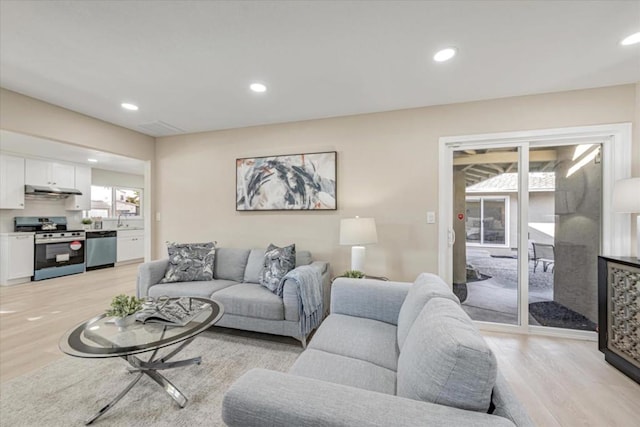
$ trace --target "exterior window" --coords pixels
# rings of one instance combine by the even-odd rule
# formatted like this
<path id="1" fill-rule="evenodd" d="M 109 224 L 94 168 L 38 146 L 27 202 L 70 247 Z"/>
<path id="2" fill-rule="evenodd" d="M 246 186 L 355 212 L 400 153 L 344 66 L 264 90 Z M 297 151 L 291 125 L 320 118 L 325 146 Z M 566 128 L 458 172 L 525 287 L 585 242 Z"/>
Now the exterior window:
<path id="1" fill-rule="evenodd" d="M 466 200 L 466 221 L 465 226 L 466 242 L 469 244 L 499 246 L 508 246 L 508 197 L 468 197 Z"/>
<path id="2" fill-rule="evenodd" d="M 114 218 L 120 216 L 141 216 L 142 200 L 142 190 L 129 188 L 117 187 L 91 186 L 91 210 L 85 213 L 85 217 L 93 217 Z"/>

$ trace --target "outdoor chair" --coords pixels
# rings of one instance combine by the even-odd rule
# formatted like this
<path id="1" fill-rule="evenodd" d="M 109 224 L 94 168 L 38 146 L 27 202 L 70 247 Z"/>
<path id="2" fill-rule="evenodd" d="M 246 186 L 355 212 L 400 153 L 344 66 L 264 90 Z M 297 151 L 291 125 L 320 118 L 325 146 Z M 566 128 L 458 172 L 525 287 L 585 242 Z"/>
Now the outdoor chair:
<path id="1" fill-rule="evenodd" d="M 536 272 L 536 269 L 539 262 L 542 262 L 544 272 L 547 272 L 549 267 L 551 267 L 551 271 L 553 271 L 555 260 L 555 249 L 553 244 L 548 244 L 532 242 L 533 249 L 534 273 Z"/>

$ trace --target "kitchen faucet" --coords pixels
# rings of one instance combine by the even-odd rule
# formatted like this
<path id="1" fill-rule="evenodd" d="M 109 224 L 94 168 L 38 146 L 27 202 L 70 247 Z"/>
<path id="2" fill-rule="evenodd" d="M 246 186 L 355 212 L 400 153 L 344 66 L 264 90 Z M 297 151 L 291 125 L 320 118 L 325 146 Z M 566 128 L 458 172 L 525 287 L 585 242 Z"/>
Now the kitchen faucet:
<path id="1" fill-rule="evenodd" d="M 119 214 L 118 217 L 117 223 L 116 227 L 119 228 L 123 226 L 124 225 L 121 221 L 121 218 L 122 214 Z"/>

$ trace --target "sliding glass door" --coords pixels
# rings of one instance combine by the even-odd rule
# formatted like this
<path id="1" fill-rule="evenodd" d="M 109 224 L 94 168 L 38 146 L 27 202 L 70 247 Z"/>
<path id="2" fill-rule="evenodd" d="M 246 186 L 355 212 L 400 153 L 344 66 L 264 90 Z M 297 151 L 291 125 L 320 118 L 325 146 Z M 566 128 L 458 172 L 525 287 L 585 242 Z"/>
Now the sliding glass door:
<path id="1" fill-rule="evenodd" d="M 453 287 L 465 310 L 473 320 L 511 325 L 595 331 L 597 319 L 597 283 L 596 260 L 601 248 L 602 216 L 602 146 L 598 140 L 578 143 L 552 142 L 522 142 L 512 145 L 485 143 L 487 144 L 452 148 L 452 227 L 456 237 L 452 249 L 452 269 Z"/>
<path id="2" fill-rule="evenodd" d="M 529 325 L 577 330 L 596 331 L 597 315 L 597 265 L 596 260 L 601 248 L 602 212 L 602 148 L 600 142 L 564 145 L 536 146 L 529 149 L 529 204 L 527 226 L 528 243 L 530 255 L 528 274 L 528 293 Z"/>

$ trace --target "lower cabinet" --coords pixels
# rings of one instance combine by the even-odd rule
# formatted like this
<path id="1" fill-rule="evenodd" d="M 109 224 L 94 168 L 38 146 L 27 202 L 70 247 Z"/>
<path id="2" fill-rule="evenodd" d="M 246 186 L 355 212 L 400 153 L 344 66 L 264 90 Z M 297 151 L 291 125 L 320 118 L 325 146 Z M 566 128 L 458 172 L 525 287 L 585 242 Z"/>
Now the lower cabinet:
<path id="1" fill-rule="evenodd" d="M 123 262 L 137 259 L 144 258 L 144 230 L 119 230 L 117 233 L 117 262 Z"/>
<path id="2" fill-rule="evenodd" d="M 605 360 L 619 370 L 635 381 L 640 384 L 640 325 L 638 321 L 640 317 L 640 260 L 634 257 L 617 257 L 599 256 L 598 262 L 599 349 L 605 354 Z"/>
<path id="3" fill-rule="evenodd" d="M 14 234 L 0 234 L 0 252 L 2 255 L 0 258 L 0 285 L 8 285 L 26 282 L 30 281 L 34 273 L 34 235 L 29 233 L 18 233 L 18 235 Z"/>

